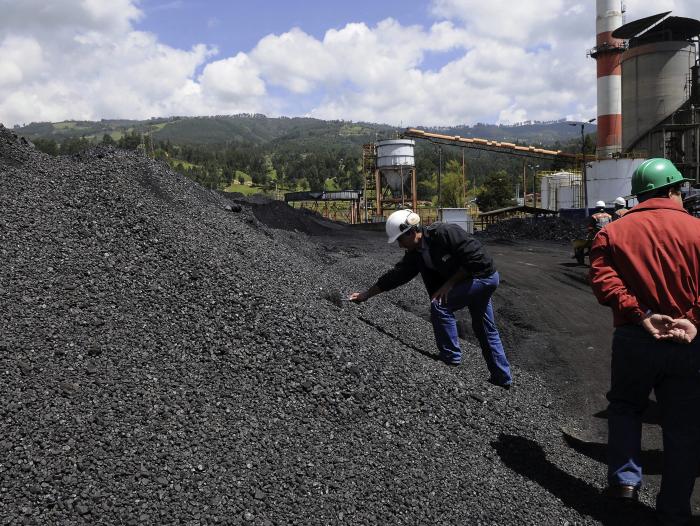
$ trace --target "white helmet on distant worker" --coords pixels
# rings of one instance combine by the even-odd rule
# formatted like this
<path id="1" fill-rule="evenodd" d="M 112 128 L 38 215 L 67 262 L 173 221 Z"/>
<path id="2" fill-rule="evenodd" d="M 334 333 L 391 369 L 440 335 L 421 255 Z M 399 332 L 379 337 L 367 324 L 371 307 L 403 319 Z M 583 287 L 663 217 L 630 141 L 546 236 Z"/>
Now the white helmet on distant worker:
<path id="1" fill-rule="evenodd" d="M 409 209 L 403 209 L 392 213 L 387 220 L 385 228 L 388 239 L 388 243 L 394 243 L 399 237 L 410 229 L 417 227 L 420 223 L 420 216 L 416 213 Z"/>
<path id="2" fill-rule="evenodd" d="M 606 206 L 605 202 L 601 200 L 600 200 L 596 202 L 595 205 L 596 208 L 605 208 Z"/>
<path id="3" fill-rule="evenodd" d="M 624 198 L 622 197 L 618 197 L 614 200 L 614 204 L 622 206 L 626 206 L 626 202 Z"/>

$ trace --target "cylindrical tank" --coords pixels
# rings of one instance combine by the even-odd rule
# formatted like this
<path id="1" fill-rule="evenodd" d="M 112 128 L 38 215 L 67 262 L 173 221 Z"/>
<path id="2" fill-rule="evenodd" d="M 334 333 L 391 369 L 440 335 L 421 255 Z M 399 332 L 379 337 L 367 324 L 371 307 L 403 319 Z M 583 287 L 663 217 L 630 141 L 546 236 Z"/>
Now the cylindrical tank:
<path id="1" fill-rule="evenodd" d="M 608 157 L 620 150 L 621 144 L 621 85 L 620 54 L 622 50 L 623 41 L 612 37 L 611 33 L 622 25 L 622 6 L 620 0 L 596 0 L 596 47 L 591 54 L 597 62 L 597 153 L 599 157 Z"/>
<path id="2" fill-rule="evenodd" d="M 391 140 L 377 141 L 377 166 L 392 190 L 397 191 L 401 189 L 401 185 L 410 174 L 415 165 L 414 151 L 415 141 L 412 139 L 395 139 Z"/>
<path id="3" fill-rule="evenodd" d="M 686 41 L 666 41 L 649 43 L 628 49 L 622 56 L 622 111 L 623 115 L 622 130 L 623 148 L 627 149 L 635 143 L 637 139 L 678 109 L 687 99 L 688 76 L 695 63 L 695 51 L 693 45 Z"/>

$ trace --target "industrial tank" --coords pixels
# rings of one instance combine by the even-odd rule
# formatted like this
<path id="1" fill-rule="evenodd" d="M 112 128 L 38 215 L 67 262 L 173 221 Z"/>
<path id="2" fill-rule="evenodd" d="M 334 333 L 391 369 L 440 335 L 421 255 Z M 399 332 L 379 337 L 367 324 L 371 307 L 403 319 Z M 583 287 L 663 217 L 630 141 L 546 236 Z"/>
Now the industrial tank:
<path id="1" fill-rule="evenodd" d="M 622 132 L 623 148 L 628 149 L 643 135 L 678 109 L 688 98 L 688 77 L 691 67 L 695 65 L 695 51 L 693 45 L 686 41 L 662 41 L 648 43 L 629 48 L 622 56 Z"/>
<path id="2" fill-rule="evenodd" d="M 411 170 L 415 167 L 414 149 L 415 141 L 411 139 L 395 139 L 391 140 L 377 141 L 377 166 L 387 183 L 393 191 L 400 191 L 403 181 L 411 174 Z"/>
<path id="3" fill-rule="evenodd" d="M 541 208 L 552 210 L 579 208 L 583 208 L 583 201 L 582 178 L 580 172 L 575 173 L 563 171 L 558 172 L 546 175 L 541 178 Z"/>

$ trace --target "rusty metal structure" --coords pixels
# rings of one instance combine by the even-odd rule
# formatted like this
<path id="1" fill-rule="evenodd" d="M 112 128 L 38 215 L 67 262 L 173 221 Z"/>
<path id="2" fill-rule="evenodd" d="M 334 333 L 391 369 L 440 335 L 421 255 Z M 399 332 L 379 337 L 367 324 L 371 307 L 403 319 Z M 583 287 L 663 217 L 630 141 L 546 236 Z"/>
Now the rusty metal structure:
<path id="1" fill-rule="evenodd" d="M 365 222 L 383 222 L 385 209 L 390 208 L 397 208 L 410 206 L 412 210 L 418 210 L 417 187 L 417 178 L 413 150 L 414 143 L 401 139 L 392 139 L 363 145 L 363 155 L 362 159 L 364 176 L 363 203 Z M 406 181 L 410 181 L 409 192 L 406 191 Z"/>
<path id="2" fill-rule="evenodd" d="M 469 138 L 458 136 L 452 136 L 429 132 L 414 128 L 408 128 L 401 135 L 405 137 L 428 140 L 435 143 L 506 154 L 522 157 L 549 160 L 560 159 L 570 164 L 574 164 L 581 161 L 581 155 L 564 152 L 560 150 L 550 150 L 532 146 L 521 145 L 507 142 L 491 141 L 485 139 L 475 138 Z M 585 160 L 594 160 L 596 156 L 586 155 Z"/>

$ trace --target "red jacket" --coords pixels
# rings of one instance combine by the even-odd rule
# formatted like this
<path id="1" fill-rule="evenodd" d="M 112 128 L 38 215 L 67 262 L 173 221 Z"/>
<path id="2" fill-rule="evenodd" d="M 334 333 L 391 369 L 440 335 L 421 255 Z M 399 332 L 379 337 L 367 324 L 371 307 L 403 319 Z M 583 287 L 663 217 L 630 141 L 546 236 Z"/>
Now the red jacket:
<path id="1" fill-rule="evenodd" d="M 598 233 L 593 242 L 590 254 L 591 265 L 590 278 L 592 289 L 599 302 L 612 308 L 615 326 L 638 323 L 648 310 L 678 318 L 686 318 L 700 326 L 700 220 L 689 215 L 680 204 L 668 198 L 652 198 L 630 209 L 624 217 L 608 225 Z"/>

